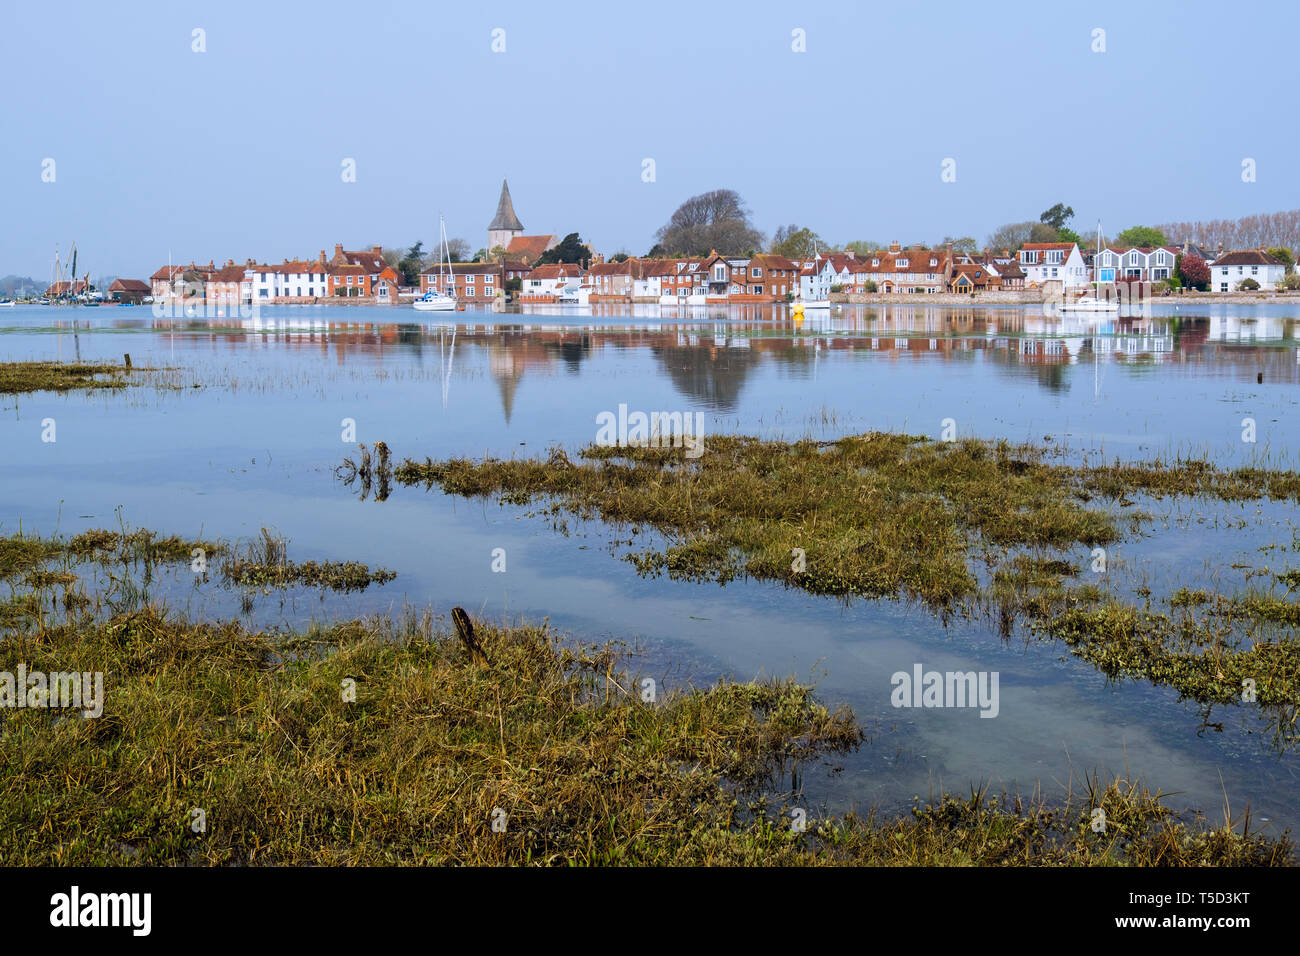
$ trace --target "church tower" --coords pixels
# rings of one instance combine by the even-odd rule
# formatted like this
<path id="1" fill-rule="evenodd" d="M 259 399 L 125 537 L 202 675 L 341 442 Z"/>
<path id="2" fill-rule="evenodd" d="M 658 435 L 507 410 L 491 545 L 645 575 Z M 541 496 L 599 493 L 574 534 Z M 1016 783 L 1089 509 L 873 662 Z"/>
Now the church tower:
<path id="1" fill-rule="evenodd" d="M 498 246 L 506 248 L 513 237 L 523 234 L 524 228 L 515 213 L 507 182 L 503 179 L 503 184 L 495 216 L 488 227 L 488 249 Z"/>

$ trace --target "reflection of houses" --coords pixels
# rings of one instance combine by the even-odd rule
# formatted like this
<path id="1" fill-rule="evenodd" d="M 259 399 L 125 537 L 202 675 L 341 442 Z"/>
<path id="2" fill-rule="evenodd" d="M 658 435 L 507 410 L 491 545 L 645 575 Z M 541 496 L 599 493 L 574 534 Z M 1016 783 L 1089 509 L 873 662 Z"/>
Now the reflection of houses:
<path id="1" fill-rule="evenodd" d="M 1265 316 L 1211 315 L 1208 339 L 1217 342 L 1242 343 L 1295 341 L 1297 333 L 1297 320 L 1293 318 L 1284 318 L 1273 316 Z"/>

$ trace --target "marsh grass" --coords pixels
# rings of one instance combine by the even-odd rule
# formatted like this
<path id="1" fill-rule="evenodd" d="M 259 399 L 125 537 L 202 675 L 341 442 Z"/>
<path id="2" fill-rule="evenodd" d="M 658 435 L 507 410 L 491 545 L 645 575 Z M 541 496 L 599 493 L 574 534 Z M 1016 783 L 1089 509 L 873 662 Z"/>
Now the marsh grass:
<path id="1" fill-rule="evenodd" d="M 1032 633 L 1062 641 L 1109 676 L 1173 685 L 1184 696 L 1204 703 L 1229 701 L 1248 675 L 1270 690 L 1258 699 L 1269 706 L 1300 698 L 1300 649 L 1291 630 L 1300 622 L 1300 604 L 1277 594 L 1199 595 L 1179 591 L 1170 606 L 1182 616 L 1152 614 L 1093 583 L 1080 583 L 1072 552 L 1117 544 L 1150 521 L 1133 499 L 1172 496 L 1227 501 L 1300 498 L 1300 474 L 1254 467 L 1223 471 L 1205 460 L 1093 465 L 1054 464 L 1046 448 L 973 439 L 944 444 L 918 436 L 874 432 L 827 442 L 780 442 L 740 436 L 711 437 L 706 455 L 692 461 L 674 448 L 589 446 L 574 460 L 557 448 L 546 459 L 406 461 L 393 472 L 398 483 L 432 485 L 462 496 L 496 496 L 505 504 L 534 505 L 627 528 L 649 528 L 662 535 L 663 546 L 624 555 L 643 574 L 724 583 L 742 575 L 839 597 L 899 598 L 922 603 L 946 621 L 952 615 L 989 618 L 1004 638 L 1026 624 Z M 1275 579 L 1293 589 L 1299 572 L 1286 572 Z"/>
<path id="2" fill-rule="evenodd" d="M 287 541 L 264 526 L 259 537 L 242 552 L 233 553 L 228 548 L 221 567 L 223 579 L 235 585 L 257 587 L 287 587 L 291 585 L 326 588 L 341 592 L 363 591 L 372 584 L 383 584 L 395 579 L 397 573 L 381 568 L 372 571 L 367 565 L 356 562 L 293 562 L 287 558 Z"/>
<path id="3" fill-rule="evenodd" d="M 144 367 L 109 364 L 44 362 L 0 362 L 0 394 L 15 394 L 42 391 L 64 392 L 74 390 L 119 389 L 135 383 L 129 380 L 133 374 L 154 372 L 159 370 Z"/>
<path id="4" fill-rule="evenodd" d="M 0 637 L 0 668 L 103 670 L 106 708 L 98 719 L 37 709 L 0 711 L 0 861 L 12 865 L 229 865 L 542 864 L 1274 865 L 1294 862 L 1291 841 L 1249 833 L 1249 822 L 1216 829 L 1176 820 L 1157 795 L 1116 781 L 1052 806 L 973 791 L 969 799 L 945 796 L 896 820 L 876 813 L 825 820 L 810 812 L 806 832 L 791 829 L 787 803 L 772 804 L 788 768 L 858 747 L 865 737 L 849 710 L 828 708 L 806 687 L 787 679 L 681 687 L 646 703 L 622 647 L 567 642 L 547 626 L 474 624 L 489 663 L 476 663 L 454 635 L 429 614 L 322 625 L 296 634 L 253 631 L 236 622 L 191 623 L 148 605 L 134 612 L 44 622 L 37 635 Z M 1088 830 L 1089 804 L 1103 806 L 1113 824 L 1105 835 Z M 206 832 L 192 829 L 195 808 L 205 811 Z M 503 833 L 491 829 L 497 811 L 505 812 Z"/>

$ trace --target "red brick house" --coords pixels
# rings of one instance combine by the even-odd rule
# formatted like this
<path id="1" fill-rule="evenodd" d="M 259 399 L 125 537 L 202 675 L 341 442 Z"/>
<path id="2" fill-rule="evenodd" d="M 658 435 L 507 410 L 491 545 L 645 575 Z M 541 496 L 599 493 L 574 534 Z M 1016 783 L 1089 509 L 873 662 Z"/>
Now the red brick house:
<path id="1" fill-rule="evenodd" d="M 454 263 L 450 264 L 451 276 L 442 276 L 443 282 L 439 284 L 441 269 L 440 265 L 434 265 L 422 271 L 420 278 L 420 293 L 425 293 L 436 287 L 444 293 L 452 289 L 458 302 L 465 304 L 491 304 L 497 297 L 499 291 L 504 296 L 505 269 L 502 263 Z"/>

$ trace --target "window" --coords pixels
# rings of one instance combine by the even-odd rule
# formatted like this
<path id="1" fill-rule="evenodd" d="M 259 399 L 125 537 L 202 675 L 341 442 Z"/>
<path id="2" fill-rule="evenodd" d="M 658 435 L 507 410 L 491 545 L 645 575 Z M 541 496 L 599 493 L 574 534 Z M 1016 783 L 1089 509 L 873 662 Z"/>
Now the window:
<path id="1" fill-rule="evenodd" d="M 475 275 L 467 275 L 465 278 L 465 283 L 468 285 L 475 285 Z"/>
<path id="2" fill-rule="evenodd" d="M 1063 260 L 1063 252 L 1060 250 L 1051 250 L 1047 252 L 1046 262 L 1051 263 L 1060 264 Z"/>
<path id="3" fill-rule="evenodd" d="M 877 258 L 873 258 L 870 264 L 874 267 L 878 267 L 881 261 Z"/>
<path id="4" fill-rule="evenodd" d="M 751 278 L 758 278 L 762 276 L 762 269 L 758 267 L 752 267 L 751 270 Z"/>
<path id="5" fill-rule="evenodd" d="M 900 268 L 907 268 L 909 265 L 909 260 L 905 258 L 897 260 L 897 266 Z"/>
<path id="6" fill-rule="evenodd" d="M 1022 263 L 1031 264 L 1036 264 L 1038 261 L 1038 255 L 1037 251 L 1028 251 L 1022 250 L 1020 255 Z"/>
<path id="7" fill-rule="evenodd" d="M 759 295 L 763 293 L 763 285 L 753 285 L 752 288 L 752 294 Z"/>
<path id="8" fill-rule="evenodd" d="M 1258 267 L 1256 266 L 1252 266 L 1251 269 L 1252 275 L 1258 274 Z"/>
<path id="9" fill-rule="evenodd" d="M 713 268 L 713 281 L 718 282 L 725 282 L 727 277 L 727 269 L 723 264 L 719 264 Z"/>
<path id="10" fill-rule="evenodd" d="M 489 285 L 494 284 L 494 275 L 489 274 L 484 277 L 485 284 Z"/>
<path id="11" fill-rule="evenodd" d="M 933 258 L 931 258 L 929 263 L 931 267 L 935 267 L 938 263 L 937 259 Z"/>
<path id="12" fill-rule="evenodd" d="M 1056 269 L 1054 266 L 1051 270 L 1051 275 L 1053 278 L 1057 277 L 1058 271 L 1057 267 Z"/>

